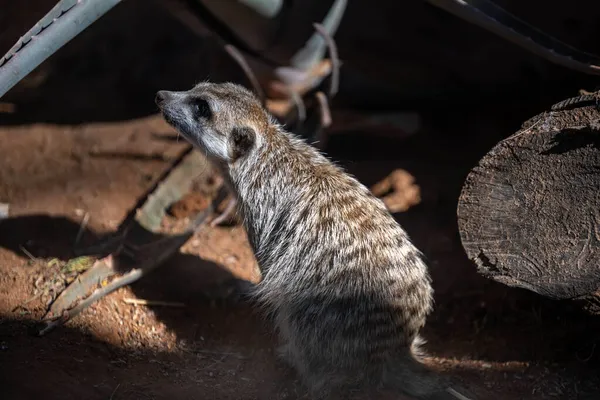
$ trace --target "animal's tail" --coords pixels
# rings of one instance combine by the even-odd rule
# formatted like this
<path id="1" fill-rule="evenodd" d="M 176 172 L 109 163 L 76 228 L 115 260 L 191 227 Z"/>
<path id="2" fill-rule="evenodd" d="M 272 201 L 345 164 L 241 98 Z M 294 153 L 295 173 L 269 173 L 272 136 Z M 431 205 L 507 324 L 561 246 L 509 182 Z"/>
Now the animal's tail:
<path id="1" fill-rule="evenodd" d="M 420 339 L 415 341 L 410 352 L 408 352 L 401 358 L 390 362 L 383 376 L 383 385 L 384 389 L 402 393 L 416 399 L 423 400 L 479 400 L 467 394 L 466 390 L 457 386 L 451 379 L 427 368 L 420 360 L 421 354 L 418 347 L 421 343 Z"/>

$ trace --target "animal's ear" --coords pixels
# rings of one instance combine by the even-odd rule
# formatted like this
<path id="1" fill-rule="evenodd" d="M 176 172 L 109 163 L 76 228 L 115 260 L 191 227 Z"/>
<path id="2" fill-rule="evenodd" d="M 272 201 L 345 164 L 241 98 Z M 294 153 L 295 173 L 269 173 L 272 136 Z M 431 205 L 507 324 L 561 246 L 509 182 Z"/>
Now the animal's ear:
<path id="1" fill-rule="evenodd" d="M 241 127 L 235 127 L 232 131 L 230 137 L 230 154 L 232 161 L 236 161 L 238 159 L 247 155 L 255 144 L 256 136 L 254 129 L 246 126 Z"/>

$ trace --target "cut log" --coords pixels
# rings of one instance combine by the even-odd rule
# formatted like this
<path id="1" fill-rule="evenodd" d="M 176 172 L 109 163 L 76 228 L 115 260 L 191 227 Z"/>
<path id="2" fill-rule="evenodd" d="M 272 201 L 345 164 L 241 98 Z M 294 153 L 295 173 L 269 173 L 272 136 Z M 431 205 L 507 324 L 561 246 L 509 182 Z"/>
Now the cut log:
<path id="1" fill-rule="evenodd" d="M 600 112 L 593 106 L 540 114 L 526 122 L 520 131 L 496 145 L 469 174 L 464 184 L 457 208 L 459 231 L 463 246 L 470 259 L 474 261 L 480 274 L 509 286 L 523 288 L 553 299 L 583 299 L 590 310 L 599 311 L 600 287 Z"/>

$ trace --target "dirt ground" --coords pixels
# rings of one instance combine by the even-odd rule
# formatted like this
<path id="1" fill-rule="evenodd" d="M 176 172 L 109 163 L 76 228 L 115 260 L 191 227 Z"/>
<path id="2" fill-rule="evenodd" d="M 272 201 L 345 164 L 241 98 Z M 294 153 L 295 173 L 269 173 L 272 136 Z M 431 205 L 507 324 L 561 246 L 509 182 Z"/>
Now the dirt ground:
<path id="1" fill-rule="evenodd" d="M 254 260 L 241 226 L 227 226 L 200 230 L 174 258 L 150 276 L 99 301 L 66 325 L 43 337 L 35 337 L 29 332 L 46 310 L 47 296 L 31 299 L 37 286 L 51 279 L 58 267 L 51 259 L 67 260 L 73 256 L 74 244 L 84 217 L 87 227 L 78 245 L 92 244 L 103 234 L 112 232 L 185 144 L 163 138 L 174 133 L 151 108 L 154 90 L 189 86 L 196 67 L 202 64 L 202 53 L 195 53 L 187 64 L 173 49 L 184 52 L 193 47 L 190 35 L 152 37 L 135 52 L 119 47 L 120 30 L 98 45 L 94 41 L 109 29 L 105 26 L 72 43 L 3 101 L 14 101 L 18 107 L 12 115 L 0 114 L 0 202 L 10 204 L 10 218 L 0 221 L 0 389 L 3 399 L 218 399 L 306 399 L 306 392 L 289 369 L 274 357 L 277 341 L 268 322 L 248 306 L 211 301 L 205 294 L 216 284 L 232 276 L 256 280 Z M 463 180 L 470 169 L 496 142 L 513 133 L 521 123 L 555 99 L 556 93 L 547 93 L 529 107 L 507 103 L 500 113 L 497 106 L 419 109 L 424 128 L 414 136 L 349 131 L 332 136 L 326 152 L 369 187 L 396 169 L 403 169 L 414 176 L 421 192 L 421 203 L 395 215 L 428 259 L 436 293 L 436 308 L 424 330 L 431 367 L 457 375 L 467 385 L 480 386 L 501 399 L 600 399 L 600 383 L 597 352 L 599 319 L 584 315 L 573 304 L 552 302 L 528 292 L 513 289 L 480 278 L 461 247 L 456 225 L 456 204 Z M 182 307 L 132 305 L 124 301 L 130 298 L 184 303 Z M 133 62 L 117 71 L 111 62 L 116 54 Z M 175 77 L 164 72 L 179 68 L 186 71 Z M 152 23 L 160 13 L 146 11 Z M 204 78 L 204 70 L 197 70 L 195 81 Z M 142 24 L 138 19 L 132 23 L 137 29 Z M 164 31 L 175 27 L 165 22 Z M 163 54 L 159 60 L 148 54 Z"/>

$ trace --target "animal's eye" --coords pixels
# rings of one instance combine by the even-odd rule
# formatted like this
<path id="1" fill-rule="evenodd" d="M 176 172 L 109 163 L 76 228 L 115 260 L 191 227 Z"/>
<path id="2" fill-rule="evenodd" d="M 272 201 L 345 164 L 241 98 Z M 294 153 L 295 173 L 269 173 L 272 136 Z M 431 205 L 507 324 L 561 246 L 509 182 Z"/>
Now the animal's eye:
<path id="1" fill-rule="evenodd" d="M 196 98 L 192 100 L 191 106 L 194 116 L 199 119 L 199 118 L 210 119 L 212 114 L 210 107 L 207 101 L 200 98 Z"/>

